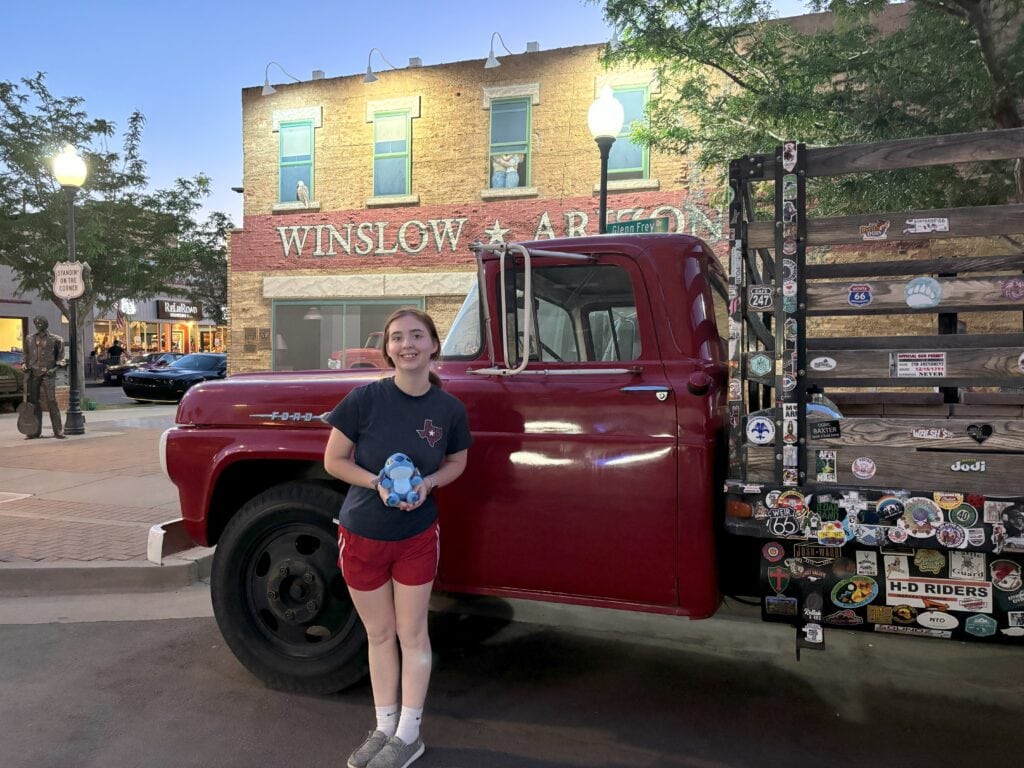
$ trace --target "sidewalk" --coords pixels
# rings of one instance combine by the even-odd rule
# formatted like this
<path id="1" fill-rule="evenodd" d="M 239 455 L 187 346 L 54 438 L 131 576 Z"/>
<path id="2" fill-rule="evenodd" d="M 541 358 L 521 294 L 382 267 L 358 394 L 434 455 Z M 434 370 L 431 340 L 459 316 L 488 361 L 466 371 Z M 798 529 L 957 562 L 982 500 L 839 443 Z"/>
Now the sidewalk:
<path id="1" fill-rule="evenodd" d="M 208 550 L 193 550 L 155 565 L 146 559 L 150 527 L 180 518 L 176 489 L 159 467 L 158 442 L 161 433 L 173 423 L 175 406 L 132 406 L 86 413 L 86 434 L 61 441 L 53 439 L 44 413 L 43 437 L 29 442 L 17 431 L 16 414 L 0 414 L 0 594 L 37 594 L 170 588 L 194 581 Z"/>

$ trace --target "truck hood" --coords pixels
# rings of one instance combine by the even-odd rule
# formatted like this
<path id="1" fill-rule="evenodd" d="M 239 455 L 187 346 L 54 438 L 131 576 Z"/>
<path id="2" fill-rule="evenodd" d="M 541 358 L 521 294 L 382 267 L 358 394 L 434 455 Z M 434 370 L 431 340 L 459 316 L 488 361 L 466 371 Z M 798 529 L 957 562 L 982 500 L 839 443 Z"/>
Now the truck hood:
<path id="1" fill-rule="evenodd" d="M 308 371 L 299 373 L 265 372 L 233 375 L 227 379 L 205 382 L 189 389 L 178 407 L 176 422 L 183 425 L 206 426 L 254 427 L 276 424 L 307 425 L 311 428 L 322 428 L 321 416 L 331 411 L 350 390 L 391 373 L 383 370 L 361 369 L 357 371 Z"/>

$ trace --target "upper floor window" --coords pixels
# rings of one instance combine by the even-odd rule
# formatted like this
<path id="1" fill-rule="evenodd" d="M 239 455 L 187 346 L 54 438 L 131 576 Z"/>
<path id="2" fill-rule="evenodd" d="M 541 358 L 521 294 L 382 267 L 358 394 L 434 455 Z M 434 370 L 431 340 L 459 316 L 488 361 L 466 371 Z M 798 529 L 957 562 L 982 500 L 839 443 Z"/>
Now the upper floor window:
<path id="1" fill-rule="evenodd" d="M 374 196 L 405 195 L 411 194 L 411 154 L 410 149 L 411 127 L 409 111 L 378 113 L 374 114 Z"/>
<path id="2" fill-rule="evenodd" d="M 531 114 L 531 99 L 527 97 L 492 101 L 489 156 L 491 170 L 490 187 L 497 189 L 529 186 L 529 145 Z"/>
<path id="3" fill-rule="evenodd" d="M 630 133 L 634 123 L 646 123 L 645 109 L 648 98 L 647 86 L 613 87 L 614 97 L 622 104 L 624 112 L 623 128 L 613 144 L 609 155 L 608 168 L 609 179 L 615 180 L 638 179 L 647 179 L 649 174 L 649 149 L 631 140 Z"/>
<path id="4" fill-rule="evenodd" d="M 314 126 L 311 120 L 290 122 L 281 122 L 279 132 L 279 203 L 299 202 L 305 204 L 314 199 L 313 176 L 313 136 Z"/>

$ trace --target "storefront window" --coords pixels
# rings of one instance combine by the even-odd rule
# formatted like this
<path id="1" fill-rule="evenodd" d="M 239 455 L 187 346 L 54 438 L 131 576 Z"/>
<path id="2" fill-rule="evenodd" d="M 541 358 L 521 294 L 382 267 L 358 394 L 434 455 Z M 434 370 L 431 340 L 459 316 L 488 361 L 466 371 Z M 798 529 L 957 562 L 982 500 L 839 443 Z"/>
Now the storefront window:
<path id="1" fill-rule="evenodd" d="M 404 307 L 422 308 L 422 300 L 408 300 L 404 301 L 360 302 L 275 302 L 273 309 L 274 338 L 273 369 L 279 371 L 354 368 L 385 368 L 381 349 L 383 326 L 388 316 L 397 309 Z"/>

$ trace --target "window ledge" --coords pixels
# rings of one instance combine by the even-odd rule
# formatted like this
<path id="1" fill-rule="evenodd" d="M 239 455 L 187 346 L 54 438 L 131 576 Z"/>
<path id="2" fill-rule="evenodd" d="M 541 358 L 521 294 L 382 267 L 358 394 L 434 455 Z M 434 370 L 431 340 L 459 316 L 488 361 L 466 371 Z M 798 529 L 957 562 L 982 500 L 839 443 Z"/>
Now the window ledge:
<path id="1" fill-rule="evenodd" d="M 514 188 L 499 188 L 485 189 L 480 192 L 480 196 L 482 200 L 489 200 L 514 198 L 537 197 L 539 193 L 538 187 L 516 187 Z"/>
<path id="2" fill-rule="evenodd" d="M 406 205 L 419 205 L 419 197 L 416 193 L 410 195 L 391 195 L 375 196 L 367 199 L 365 204 L 367 208 Z"/>
<path id="3" fill-rule="evenodd" d="M 657 179 L 630 179 L 628 180 L 609 180 L 607 184 L 608 192 L 631 191 L 656 191 L 660 189 L 660 181 Z M 600 184 L 594 184 L 593 193 L 600 194 Z"/>
<path id="4" fill-rule="evenodd" d="M 272 208 L 273 213 L 305 212 L 310 211 L 315 212 L 320 210 L 320 203 L 317 201 L 311 201 L 307 204 L 297 201 L 293 202 L 287 202 L 274 204 Z"/>

